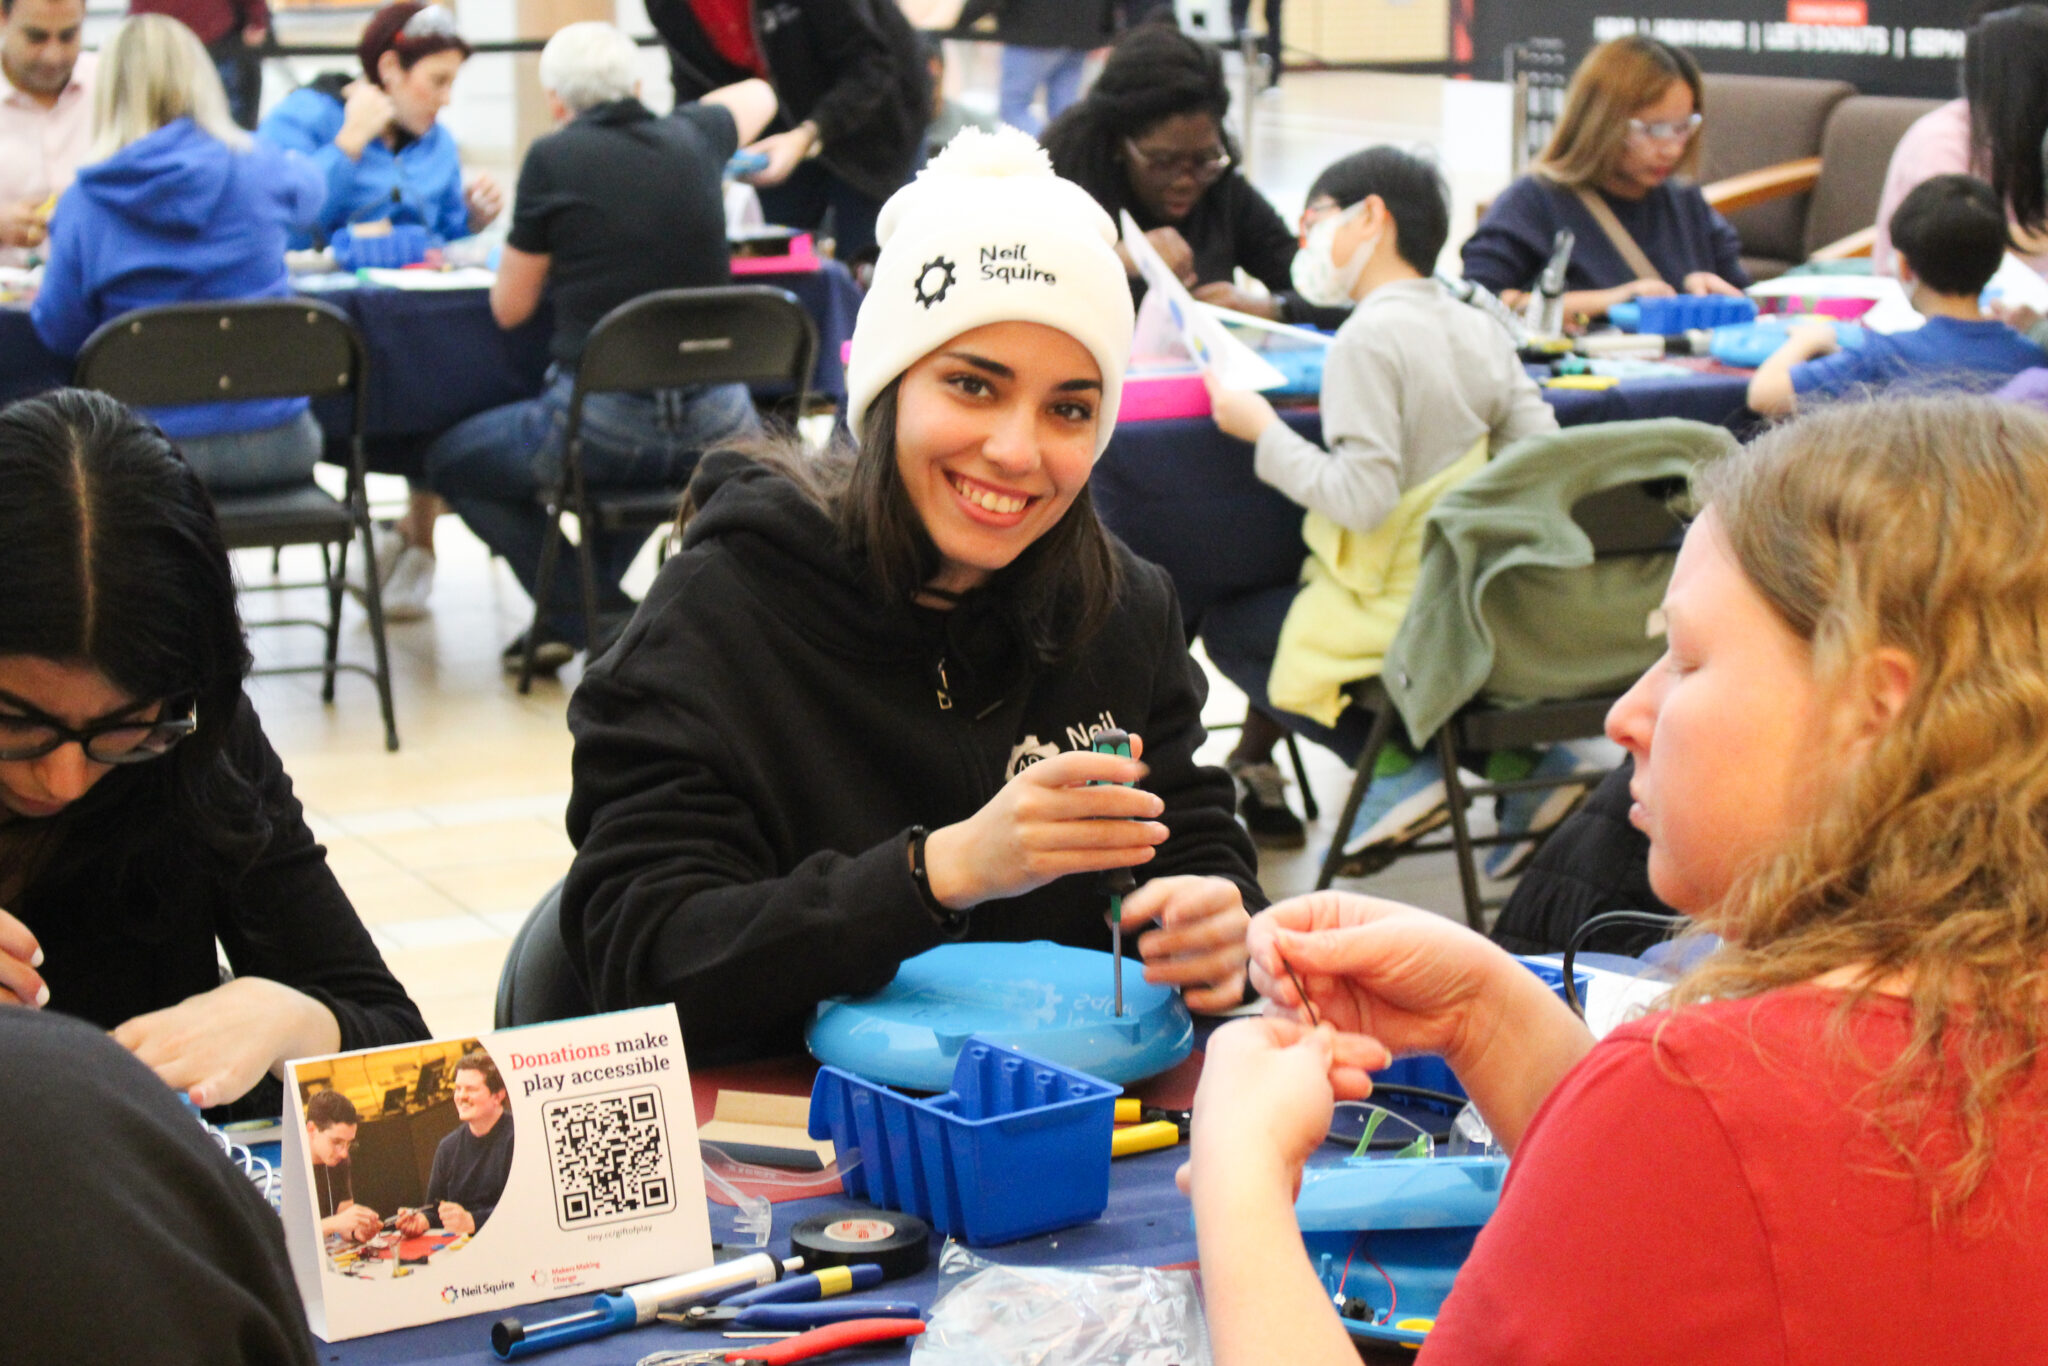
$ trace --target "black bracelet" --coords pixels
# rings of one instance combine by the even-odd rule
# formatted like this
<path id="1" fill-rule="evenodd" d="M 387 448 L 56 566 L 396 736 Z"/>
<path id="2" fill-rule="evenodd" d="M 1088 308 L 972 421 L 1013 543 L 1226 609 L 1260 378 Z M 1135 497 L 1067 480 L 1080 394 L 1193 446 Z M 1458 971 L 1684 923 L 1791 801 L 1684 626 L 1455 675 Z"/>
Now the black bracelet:
<path id="1" fill-rule="evenodd" d="M 930 831 L 922 825 L 913 825 L 908 831 L 908 847 L 912 878 L 924 906 L 940 923 L 942 930 L 953 937 L 963 933 L 967 924 L 967 914 L 949 908 L 937 900 L 930 886 L 925 856 L 926 841 Z"/>

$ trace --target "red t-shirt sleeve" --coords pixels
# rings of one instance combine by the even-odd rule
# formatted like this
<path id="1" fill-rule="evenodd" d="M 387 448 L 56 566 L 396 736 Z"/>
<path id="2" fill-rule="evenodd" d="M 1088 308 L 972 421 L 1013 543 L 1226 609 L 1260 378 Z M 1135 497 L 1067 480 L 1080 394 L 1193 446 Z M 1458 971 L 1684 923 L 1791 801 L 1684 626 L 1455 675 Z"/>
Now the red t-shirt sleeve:
<path id="1" fill-rule="evenodd" d="M 1419 1365 L 1586 1363 L 1781 1363 L 1787 1358 L 1771 1254 L 1742 1165 L 1712 1105 L 1669 1052 L 1658 1053 L 1641 1024 L 1599 1045 L 1563 1081 L 1534 1118 L 1510 1169 L 1500 1207 L 1481 1235 L 1420 1355 Z"/>

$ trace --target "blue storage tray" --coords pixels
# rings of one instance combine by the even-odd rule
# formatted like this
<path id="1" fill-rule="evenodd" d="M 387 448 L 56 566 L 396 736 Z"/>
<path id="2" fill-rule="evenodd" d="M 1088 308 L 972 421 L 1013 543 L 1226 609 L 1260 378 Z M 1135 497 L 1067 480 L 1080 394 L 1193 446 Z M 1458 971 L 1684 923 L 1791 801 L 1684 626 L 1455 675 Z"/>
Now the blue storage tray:
<path id="1" fill-rule="evenodd" d="M 357 238 L 352 228 L 344 228 L 333 235 L 330 244 L 338 266 L 344 270 L 364 268 L 401 268 L 424 261 L 429 248 L 439 243 L 419 224 L 396 224 L 385 234 Z"/>
<path id="2" fill-rule="evenodd" d="M 875 1206 L 916 1215 L 940 1231 L 977 1247 L 1009 1242 L 1096 1219 L 1107 1206 L 1115 1099 L 1122 1088 L 978 1037 L 967 1040 L 956 1062 L 952 1090 L 930 1099 L 914 1099 L 830 1066 L 821 1067 L 813 1085 L 809 1125 L 812 1138 L 830 1138 L 839 1152 L 858 1148 L 862 1160 L 844 1179 L 847 1194 Z"/>

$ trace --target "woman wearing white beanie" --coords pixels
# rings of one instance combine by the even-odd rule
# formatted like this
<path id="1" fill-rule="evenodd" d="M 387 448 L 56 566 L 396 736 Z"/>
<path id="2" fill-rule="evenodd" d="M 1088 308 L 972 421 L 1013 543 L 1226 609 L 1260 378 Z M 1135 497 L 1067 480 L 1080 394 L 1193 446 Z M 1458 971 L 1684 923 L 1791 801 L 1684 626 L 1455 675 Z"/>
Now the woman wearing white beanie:
<path id="1" fill-rule="evenodd" d="M 903 959 L 951 938 L 1109 946 L 1102 871 L 1131 867 L 1142 885 L 1123 906 L 1148 979 L 1180 986 L 1196 1009 L 1233 1007 L 1242 997 L 1246 908 L 1264 905 L 1227 775 L 1193 763 L 1205 690 L 1164 572 L 1133 557 L 1100 527 L 1086 483 L 1114 425 L 1133 321 L 1109 218 L 1022 134 L 967 131 L 882 210 L 882 252 L 856 327 L 849 369 L 849 424 L 859 439 L 816 458 L 790 447 L 707 455 L 692 485 L 683 541 L 617 646 L 593 666 L 571 704 L 575 783 L 568 823 L 580 850 L 561 899 L 568 951 L 599 1010 L 674 1000 L 696 1062 L 791 1051 L 820 999 L 879 989 Z M 1109 726 L 1132 732 L 1143 761 L 1090 752 L 1090 736 Z"/>

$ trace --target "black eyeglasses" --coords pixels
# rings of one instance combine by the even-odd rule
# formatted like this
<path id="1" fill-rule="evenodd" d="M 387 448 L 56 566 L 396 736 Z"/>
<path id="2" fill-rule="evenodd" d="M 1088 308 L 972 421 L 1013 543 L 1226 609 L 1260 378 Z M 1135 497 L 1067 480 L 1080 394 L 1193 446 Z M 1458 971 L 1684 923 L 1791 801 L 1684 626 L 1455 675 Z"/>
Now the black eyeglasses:
<path id="1" fill-rule="evenodd" d="M 197 728 L 196 712 L 188 701 L 181 706 L 165 704 L 166 715 L 152 721 L 117 719 L 97 722 L 77 729 L 10 698 L 6 705 L 20 707 L 22 714 L 0 713 L 0 761 L 17 762 L 45 757 L 67 743 L 78 743 L 89 760 L 106 765 L 130 765 L 160 758 Z"/>
<path id="2" fill-rule="evenodd" d="M 1207 184 L 1219 179 L 1233 163 L 1233 159 L 1227 151 L 1219 147 L 1209 151 L 1189 152 L 1154 151 L 1143 148 L 1130 139 L 1125 139 L 1124 145 L 1129 155 L 1148 173 L 1165 178 L 1191 178 L 1200 183 Z"/>

